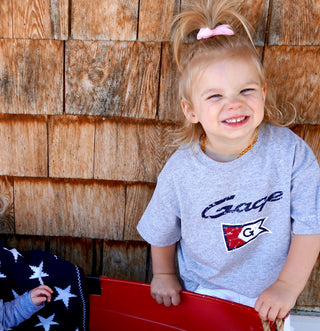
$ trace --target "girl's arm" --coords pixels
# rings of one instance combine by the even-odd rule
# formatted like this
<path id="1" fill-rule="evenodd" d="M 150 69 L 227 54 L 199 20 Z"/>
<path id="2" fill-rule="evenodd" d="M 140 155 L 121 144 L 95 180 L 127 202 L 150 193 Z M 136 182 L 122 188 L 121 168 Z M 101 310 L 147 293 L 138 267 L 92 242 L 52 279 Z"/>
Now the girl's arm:
<path id="1" fill-rule="evenodd" d="M 284 318 L 290 310 L 292 308 L 293 308 L 298 297 L 304 288 L 308 279 L 319 254 L 320 248 L 320 234 L 314 235 L 294 235 L 290 247 L 287 259 L 281 272 L 276 282 L 274 283 L 261 294 L 255 304 L 255 308 L 263 320 L 268 320 L 273 321 L 277 318 Z"/>
<path id="2" fill-rule="evenodd" d="M 153 278 L 151 284 L 151 295 L 159 304 L 163 304 L 168 307 L 172 304 L 176 306 L 180 303 L 180 292 L 182 288 L 177 276 L 176 275 L 175 260 L 176 244 L 173 245 L 162 247 L 151 246 L 152 261 L 153 273 Z"/>

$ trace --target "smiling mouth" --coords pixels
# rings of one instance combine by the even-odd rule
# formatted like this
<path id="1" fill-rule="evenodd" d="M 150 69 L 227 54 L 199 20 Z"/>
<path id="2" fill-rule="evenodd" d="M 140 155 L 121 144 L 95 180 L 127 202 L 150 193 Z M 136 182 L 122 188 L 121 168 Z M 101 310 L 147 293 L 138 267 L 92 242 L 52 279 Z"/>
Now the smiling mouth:
<path id="1" fill-rule="evenodd" d="M 225 120 L 224 122 L 230 124 L 238 123 L 242 122 L 248 118 L 247 116 L 241 116 L 243 117 L 234 118 Z"/>

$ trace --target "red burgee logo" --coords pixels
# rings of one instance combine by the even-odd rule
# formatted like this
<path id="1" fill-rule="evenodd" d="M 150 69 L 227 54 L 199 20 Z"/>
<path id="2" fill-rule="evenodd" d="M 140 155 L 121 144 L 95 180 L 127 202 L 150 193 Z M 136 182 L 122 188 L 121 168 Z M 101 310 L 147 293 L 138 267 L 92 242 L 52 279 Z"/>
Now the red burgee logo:
<path id="1" fill-rule="evenodd" d="M 240 248 L 246 245 L 250 242 L 254 240 L 263 233 L 271 232 L 270 230 L 262 226 L 264 222 L 265 222 L 267 218 L 261 218 L 253 222 L 238 225 L 222 224 L 222 228 L 226 246 L 227 250 L 230 251 Z"/>

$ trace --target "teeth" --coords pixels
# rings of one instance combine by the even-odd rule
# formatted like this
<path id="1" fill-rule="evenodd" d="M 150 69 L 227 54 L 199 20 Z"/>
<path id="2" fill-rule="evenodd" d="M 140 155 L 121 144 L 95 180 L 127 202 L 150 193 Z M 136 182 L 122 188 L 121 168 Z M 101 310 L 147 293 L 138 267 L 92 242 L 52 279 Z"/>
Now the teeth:
<path id="1" fill-rule="evenodd" d="M 235 119 L 231 119 L 225 121 L 228 123 L 235 123 L 243 121 L 245 118 L 245 116 L 243 116 L 243 117 Z"/>

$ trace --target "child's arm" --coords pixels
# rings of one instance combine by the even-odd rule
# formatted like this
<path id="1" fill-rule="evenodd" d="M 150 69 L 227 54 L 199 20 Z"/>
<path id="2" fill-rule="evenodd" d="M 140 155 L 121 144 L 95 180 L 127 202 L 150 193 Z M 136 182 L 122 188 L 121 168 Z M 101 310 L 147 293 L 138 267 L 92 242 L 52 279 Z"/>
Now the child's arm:
<path id="1" fill-rule="evenodd" d="M 308 279 L 319 254 L 320 248 L 320 234 L 315 235 L 294 235 L 290 247 L 287 259 L 281 272 L 276 282 L 274 283 L 261 294 L 256 302 L 255 307 L 256 310 L 262 319 L 273 321 L 277 318 L 284 318 L 294 305 L 299 295 L 305 286 Z"/>
<path id="2" fill-rule="evenodd" d="M 28 319 L 35 313 L 39 311 L 42 307 L 41 303 L 42 303 L 46 300 L 50 301 L 52 291 L 47 285 L 42 285 L 38 287 L 17 297 L 17 298 L 9 302 L 2 303 L 0 299 L 0 326 L 3 326 L 6 330 L 16 326 Z"/>
<path id="3" fill-rule="evenodd" d="M 151 246 L 152 261 L 153 271 L 153 278 L 151 284 L 151 295 L 159 304 L 163 304 L 168 307 L 172 304 L 177 306 L 180 302 L 180 292 L 182 288 L 180 283 L 176 275 L 175 258 L 176 244 L 170 246 L 162 247 Z"/>
<path id="4" fill-rule="evenodd" d="M 51 288 L 46 285 L 40 285 L 40 286 L 30 291 L 31 300 L 34 305 L 38 306 L 42 303 L 46 301 L 50 302 L 51 300 L 51 295 L 53 292 Z"/>

